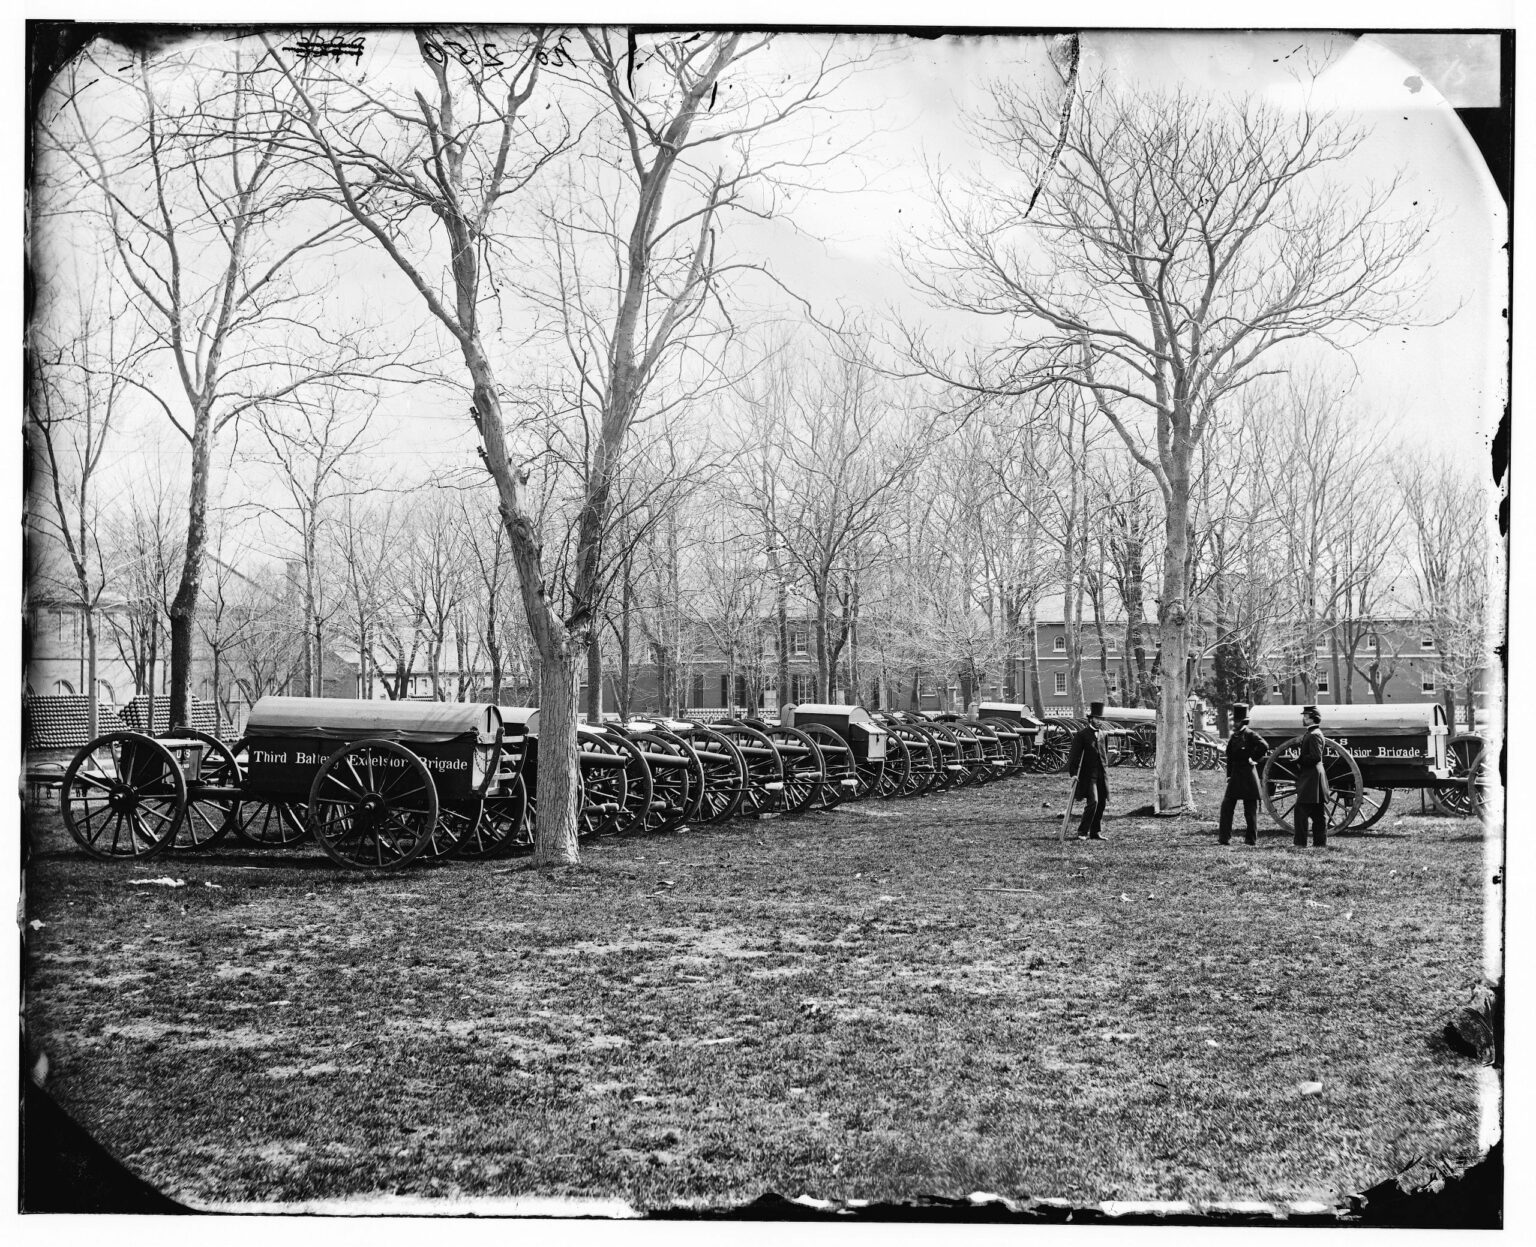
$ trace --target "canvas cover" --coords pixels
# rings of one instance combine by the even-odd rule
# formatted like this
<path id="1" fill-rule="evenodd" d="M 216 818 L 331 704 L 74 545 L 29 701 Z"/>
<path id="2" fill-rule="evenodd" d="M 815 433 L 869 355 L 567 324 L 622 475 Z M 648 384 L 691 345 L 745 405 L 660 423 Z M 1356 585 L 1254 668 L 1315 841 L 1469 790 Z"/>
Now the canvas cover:
<path id="1" fill-rule="evenodd" d="M 979 702 L 978 707 L 978 716 L 983 719 L 991 717 L 1014 721 L 1030 727 L 1039 728 L 1044 726 L 1043 722 L 1034 714 L 1028 705 L 1019 703 L 1007 703 Z"/>
<path id="2" fill-rule="evenodd" d="M 1420 703 L 1324 705 L 1318 706 L 1323 733 L 1329 736 L 1358 733 L 1370 736 L 1444 734 L 1446 721 L 1443 708 L 1437 701 Z M 1302 733 L 1301 705 L 1253 705 L 1250 710 L 1249 724 L 1252 729 L 1267 738 L 1281 739 Z"/>
<path id="3" fill-rule="evenodd" d="M 487 704 L 290 697 L 270 696 L 261 698 L 252 709 L 246 725 L 247 734 L 253 737 L 309 738 L 342 741 L 373 737 L 409 743 L 436 743 L 472 736 L 481 744 L 493 744 L 503 722 L 498 708 Z"/>

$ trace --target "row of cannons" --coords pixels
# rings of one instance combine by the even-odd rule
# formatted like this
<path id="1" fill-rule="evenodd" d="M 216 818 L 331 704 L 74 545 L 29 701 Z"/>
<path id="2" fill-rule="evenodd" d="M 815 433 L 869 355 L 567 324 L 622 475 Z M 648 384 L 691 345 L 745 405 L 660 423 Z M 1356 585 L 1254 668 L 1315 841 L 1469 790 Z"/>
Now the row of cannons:
<path id="1" fill-rule="evenodd" d="M 85 745 L 63 774 L 61 803 L 65 825 L 85 852 L 101 858 L 144 858 L 167 850 L 197 851 L 231 836 L 260 847 L 314 842 L 344 867 L 390 869 L 419 860 L 496 857 L 531 848 L 539 798 L 539 710 L 488 705 L 265 697 L 252 708 L 244 737 L 232 746 L 187 728 L 155 736 L 126 731 L 112 732 Z M 857 800 L 908 797 L 984 784 L 1026 771 L 1055 769 L 1060 759 L 1042 724 L 1020 706 L 989 706 L 981 719 L 895 713 L 876 716 L 854 706 L 787 705 L 776 723 L 747 717 L 706 724 L 662 718 L 578 725 L 579 834 L 664 833 L 739 817 L 792 816 Z"/>
<path id="2" fill-rule="evenodd" d="M 499 857 L 531 847 L 539 800 L 539 710 L 478 704 L 353 701 L 268 696 L 253 707 L 244 737 L 233 746 L 187 728 L 155 736 L 118 730 L 88 743 L 62 775 L 61 811 L 70 834 L 87 853 L 102 858 L 145 858 L 167 850 L 197 851 L 232 836 L 259 847 L 314 842 L 339 864 L 357 869 L 394 869 L 419 860 Z M 662 833 L 743 817 L 792 816 L 860 800 L 905 798 L 1064 769 L 1075 721 L 1036 720 L 1024 706 L 982 703 L 978 718 L 871 712 L 842 704 L 785 706 L 777 722 L 740 718 L 708 724 L 660 718 L 578 725 L 578 830 L 588 836 L 639 832 Z M 1481 814 L 1492 779 L 1482 742 L 1448 737 L 1441 707 L 1428 703 L 1407 707 L 1325 707 L 1325 728 L 1352 732 L 1329 741 L 1330 828 L 1366 828 L 1382 818 L 1395 788 L 1429 789 L 1444 812 Z M 1287 827 L 1294 798 L 1296 746 L 1294 707 L 1254 707 L 1253 725 L 1274 744 L 1261 773 L 1266 810 Z M 1148 711 L 1110 711 L 1106 747 L 1112 763 L 1151 761 L 1156 743 Z M 1219 743 L 1191 737 L 1191 755 L 1222 757 Z"/>

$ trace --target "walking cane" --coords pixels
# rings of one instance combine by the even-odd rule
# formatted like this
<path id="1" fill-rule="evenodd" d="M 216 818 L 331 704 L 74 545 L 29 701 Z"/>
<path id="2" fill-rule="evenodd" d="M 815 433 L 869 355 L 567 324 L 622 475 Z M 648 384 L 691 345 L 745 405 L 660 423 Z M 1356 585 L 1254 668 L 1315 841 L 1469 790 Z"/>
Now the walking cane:
<path id="1" fill-rule="evenodd" d="M 1081 764 L 1079 764 L 1079 771 L 1072 776 L 1072 787 L 1069 792 L 1069 803 L 1061 824 L 1059 840 L 1064 845 L 1067 829 L 1070 822 L 1076 799 L 1076 790 L 1078 786 Z"/>

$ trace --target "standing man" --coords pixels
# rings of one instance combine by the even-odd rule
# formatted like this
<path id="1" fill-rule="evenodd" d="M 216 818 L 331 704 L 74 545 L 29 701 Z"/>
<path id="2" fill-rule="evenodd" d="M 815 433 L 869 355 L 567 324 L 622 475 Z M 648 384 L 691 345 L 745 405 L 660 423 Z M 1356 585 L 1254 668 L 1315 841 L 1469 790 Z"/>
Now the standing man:
<path id="1" fill-rule="evenodd" d="M 1304 732 L 1299 749 L 1297 765 L 1294 843 L 1296 847 L 1307 847 L 1306 827 L 1310 823 L 1312 830 L 1313 847 L 1326 847 L 1326 817 L 1325 804 L 1331 793 L 1324 765 L 1326 754 L 1320 714 L 1316 706 L 1306 706 L 1302 712 Z"/>
<path id="2" fill-rule="evenodd" d="M 1068 771 L 1077 777 L 1072 800 L 1084 799 L 1085 803 L 1077 837 L 1102 841 L 1102 818 L 1109 794 L 1107 783 L 1107 753 L 1104 741 L 1103 702 L 1094 702 L 1090 704 L 1088 724 L 1074 736 L 1068 760 Z"/>
<path id="3" fill-rule="evenodd" d="M 1249 706 L 1237 702 L 1230 707 L 1234 727 L 1226 747 L 1226 789 L 1220 808 L 1218 844 L 1229 845 L 1236 805 L 1239 800 L 1243 803 L 1245 819 L 1245 844 L 1255 846 L 1257 834 L 1257 805 L 1261 793 L 1257 768 L 1268 753 L 1267 742 L 1248 726 Z"/>

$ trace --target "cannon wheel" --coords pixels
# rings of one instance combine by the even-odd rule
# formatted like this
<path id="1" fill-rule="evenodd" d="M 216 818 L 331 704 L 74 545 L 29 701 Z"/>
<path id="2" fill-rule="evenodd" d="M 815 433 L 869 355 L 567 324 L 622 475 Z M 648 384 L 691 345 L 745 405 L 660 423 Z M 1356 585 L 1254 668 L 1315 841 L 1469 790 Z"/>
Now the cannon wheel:
<path id="1" fill-rule="evenodd" d="M 733 742 L 720 733 L 702 726 L 694 726 L 689 731 L 687 740 L 699 758 L 704 774 L 701 807 L 694 820 L 703 825 L 721 822 L 737 812 L 745 795 L 747 786 L 747 763 Z"/>
<path id="2" fill-rule="evenodd" d="M 1450 765 L 1451 779 L 1434 791 L 1434 807 L 1439 814 L 1465 817 L 1480 813 L 1484 802 L 1482 791 L 1486 781 L 1479 782 L 1480 773 L 1485 771 L 1486 748 L 1483 738 L 1475 733 L 1464 733 L 1451 738 L 1447 743 L 1447 759 Z"/>
<path id="3" fill-rule="evenodd" d="M 308 825 L 326 853 L 341 866 L 363 869 L 386 869 L 402 867 L 428 851 L 438 819 L 439 807 L 435 784 L 426 766 L 414 752 L 393 741 L 367 737 L 344 745 L 324 761 L 312 784 L 308 805 Z"/>
<path id="4" fill-rule="evenodd" d="M 761 733 L 743 724 L 721 723 L 712 730 L 730 741 L 742 756 L 747 769 L 747 782 L 739 808 L 741 815 L 751 816 L 773 811 L 777 806 L 784 778 L 781 756 L 768 738 Z"/>
<path id="5" fill-rule="evenodd" d="M 1361 805 L 1363 785 L 1358 765 L 1350 752 L 1335 741 L 1324 738 L 1326 756 L 1324 764 L 1331 794 L 1325 805 L 1325 826 L 1330 833 L 1341 831 L 1355 818 Z M 1271 750 L 1264 761 L 1261 777 L 1264 805 L 1274 822 L 1289 831 L 1295 831 L 1294 812 L 1297 767 L 1295 758 L 1283 755 L 1298 748 L 1304 736 L 1298 734 Z"/>
<path id="6" fill-rule="evenodd" d="M 885 764 L 875 794 L 882 799 L 889 799 L 903 795 L 909 781 L 912 763 L 912 755 L 907 743 L 901 736 L 887 727 Z"/>
<path id="7" fill-rule="evenodd" d="M 65 772 L 61 787 L 61 812 L 67 828 L 84 852 L 101 859 L 145 858 L 163 851 L 175 838 L 187 810 L 187 786 L 180 766 L 170 751 L 149 736 L 128 730 L 99 735 L 78 752 Z"/>
<path id="8" fill-rule="evenodd" d="M 823 754 L 815 741 L 803 731 L 782 725 L 773 727 L 764 724 L 761 729 L 779 753 L 784 775 L 784 786 L 776 809 L 787 815 L 800 815 L 815 802 L 826 779 L 826 770 Z"/>
<path id="9" fill-rule="evenodd" d="M 458 841 L 457 856 L 468 859 L 483 859 L 505 856 L 517 849 L 531 847 L 531 838 L 525 834 L 524 821 L 527 810 L 526 788 L 520 774 L 503 791 L 484 797 L 482 818 Z"/>
<path id="10" fill-rule="evenodd" d="M 240 819 L 241 797 L 202 795 L 199 790 L 200 785 L 233 788 L 241 787 L 242 770 L 232 750 L 215 736 L 200 730 L 182 727 L 163 733 L 158 739 L 197 740 L 206 746 L 196 781 L 188 783 L 188 804 L 187 813 L 178 830 L 172 846 L 176 851 L 196 851 L 209 847 L 227 836 Z"/>
<path id="11" fill-rule="evenodd" d="M 306 839 L 310 834 L 307 822 L 307 807 L 304 801 L 287 800 L 276 801 L 247 798 L 242 799 L 239 812 L 232 826 L 233 835 L 249 844 L 260 847 L 286 847 Z M 230 748 L 242 777 L 248 776 L 250 737 L 245 737 Z"/>
<path id="12" fill-rule="evenodd" d="M 686 760 L 689 783 L 689 800 L 683 823 L 689 825 L 700 821 L 704 810 L 704 793 L 707 777 L 704 765 L 693 745 L 687 739 L 670 729 L 654 726 L 648 729 L 679 753 Z"/>
<path id="13" fill-rule="evenodd" d="M 813 807 L 829 811 L 855 795 L 858 782 L 857 770 L 853 760 L 851 746 L 833 729 L 823 724 L 810 723 L 798 730 L 813 741 L 821 756 L 823 775 Z M 845 784 L 845 780 L 853 780 L 853 785 Z"/>
<path id="14" fill-rule="evenodd" d="M 647 759 L 647 766 L 652 779 L 652 794 L 640 828 L 655 833 L 666 833 L 678 830 L 686 824 L 696 805 L 697 786 L 694 769 L 699 761 L 680 740 L 662 731 L 649 729 L 633 733 L 628 740 L 641 751 L 677 759 L 676 764 L 652 765 Z"/>
<path id="15" fill-rule="evenodd" d="M 472 836 L 484 818 L 484 798 L 472 798 L 440 804 L 438 819 L 430 835 L 428 846 L 422 853 L 422 860 L 440 860 L 458 855 L 462 845 Z"/>
<path id="16" fill-rule="evenodd" d="M 1043 738 L 1030 769 L 1037 773 L 1051 773 L 1065 770 L 1073 733 L 1073 729 L 1059 720 L 1046 720 Z"/>
<path id="17" fill-rule="evenodd" d="M 1362 791 L 1358 812 L 1346 829 L 1352 831 L 1363 831 L 1377 824 L 1386 813 L 1390 806 L 1394 790 L 1365 787 Z"/>

